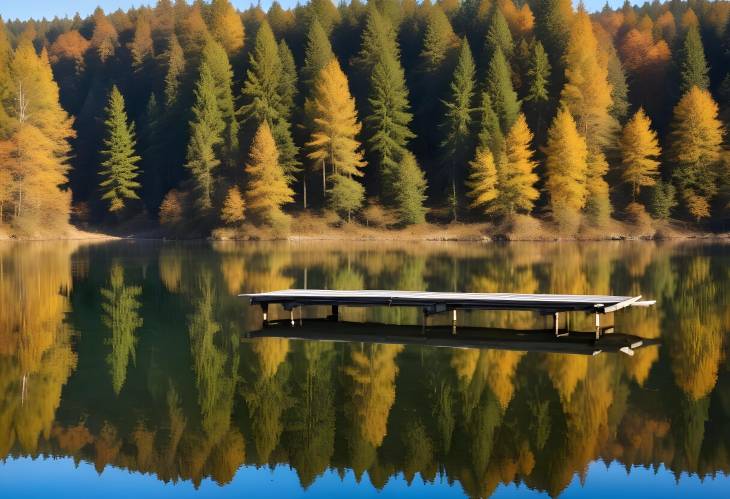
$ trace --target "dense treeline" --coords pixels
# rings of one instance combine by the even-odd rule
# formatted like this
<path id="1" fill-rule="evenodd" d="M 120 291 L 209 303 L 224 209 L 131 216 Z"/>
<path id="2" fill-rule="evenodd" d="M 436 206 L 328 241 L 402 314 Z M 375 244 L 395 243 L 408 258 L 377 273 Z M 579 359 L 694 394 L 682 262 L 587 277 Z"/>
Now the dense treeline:
<path id="1" fill-rule="evenodd" d="M 730 213 L 730 170 L 725 131 L 730 115 L 730 29 L 726 29 L 730 3 L 698 1 L 629 5 L 589 15 L 582 6 L 574 10 L 569 0 L 445 0 L 441 1 L 389 0 L 334 5 L 328 0 L 315 0 L 286 11 L 276 2 L 266 13 L 257 6 L 239 14 L 227 0 L 193 2 L 162 0 L 155 6 L 105 14 L 100 8 L 91 17 L 6 23 L 0 27 L 0 219 L 18 229 L 55 225 L 72 210 L 77 221 L 113 223 L 146 215 L 181 233 L 204 232 L 222 224 L 238 226 L 245 221 L 286 229 L 290 212 L 330 209 L 344 219 L 367 219 L 373 212 L 365 207 L 383 206 L 401 224 L 454 220 L 501 221 L 522 214 L 540 217 L 569 234 L 587 227 L 606 227 L 613 217 L 639 226 L 673 218 L 722 227 Z"/>

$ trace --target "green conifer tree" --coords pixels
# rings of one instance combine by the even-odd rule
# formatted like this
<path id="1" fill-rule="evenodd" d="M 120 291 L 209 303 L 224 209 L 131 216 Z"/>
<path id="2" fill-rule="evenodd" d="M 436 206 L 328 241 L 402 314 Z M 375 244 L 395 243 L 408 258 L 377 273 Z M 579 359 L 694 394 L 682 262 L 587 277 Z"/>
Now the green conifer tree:
<path id="1" fill-rule="evenodd" d="M 445 130 L 445 136 L 442 145 L 445 161 L 450 170 L 451 190 L 451 198 L 458 203 L 461 194 L 457 190 L 463 184 L 466 163 L 473 153 L 473 127 L 472 123 L 473 101 L 475 82 L 475 67 L 468 41 L 464 38 L 450 89 L 450 96 L 444 103 L 446 108 L 445 121 L 442 125 Z M 455 204 L 452 218 L 457 219 L 457 207 Z"/>
<path id="2" fill-rule="evenodd" d="M 520 111 L 520 104 L 512 85 L 510 68 L 504 55 L 501 48 L 497 48 L 491 60 L 487 73 L 485 87 L 490 96 L 494 110 L 499 119 L 501 132 L 505 134 L 510 130 Z"/>
<path id="3" fill-rule="evenodd" d="M 526 107 L 537 136 L 541 138 L 544 128 L 545 118 L 550 97 L 550 91 L 549 87 L 550 81 L 551 68 L 548 57 L 541 42 L 537 41 L 533 45 L 530 55 L 527 73 L 527 91 L 524 99 L 526 103 Z"/>
<path id="4" fill-rule="evenodd" d="M 226 50 L 219 42 L 209 38 L 202 51 L 202 61 L 209 69 L 213 78 L 217 102 L 221 118 L 226 125 L 222 135 L 223 141 L 219 156 L 221 160 L 227 167 L 232 168 L 237 162 L 239 153 L 238 142 L 239 125 L 236 117 L 232 85 L 233 81 L 233 73 Z"/>
<path id="5" fill-rule="evenodd" d="M 140 199 L 137 192 L 141 186 L 137 179 L 139 173 L 137 164 L 142 158 L 135 153 L 136 141 L 133 123 L 129 123 L 125 109 L 124 97 L 114 85 L 111 91 L 106 109 L 105 127 L 107 132 L 104 141 L 104 148 L 101 153 L 103 159 L 100 172 L 102 179 L 100 183 L 101 199 L 108 202 L 108 210 L 112 213 L 117 213 L 127 207 L 130 200 L 136 200 Z"/>
<path id="6" fill-rule="evenodd" d="M 192 176 L 193 195 L 196 209 L 199 216 L 204 217 L 209 215 L 213 205 L 213 198 L 215 187 L 215 178 L 214 171 L 221 163 L 220 157 L 218 153 L 219 147 L 223 142 L 223 136 L 225 129 L 225 123 L 221 115 L 217 99 L 215 81 L 206 63 L 201 65 L 199 78 L 196 84 L 195 93 L 195 103 L 193 109 L 193 118 L 190 124 L 190 137 L 187 149 L 186 165 Z"/>
<path id="7" fill-rule="evenodd" d="M 400 166 L 400 173 L 397 180 L 395 188 L 396 194 L 396 203 L 400 221 L 403 225 L 419 224 L 425 222 L 425 214 L 427 210 L 424 205 L 426 198 L 425 192 L 427 185 L 423 172 L 419 166 L 415 157 L 412 153 L 408 152 L 405 155 Z"/>
<path id="8" fill-rule="evenodd" d="M 315 81 L 319 73 L 334 56 L 331 44 L 327 35 L 316 17 L 311 21 L 307 35 L 304 64 L 301 70 L 301 78 L 305 89 L 311 91 Z"/>
<path id="9" fill-rule="evenodd" d="M 694 86 L 703 90 L 707 89 L 709 85 L 708 68 L 705 56 L 702 40 L 697 26 L 691 26 L 687 32 L 680 55 L 681 59 L 679 64 L 680 74 L 680 91 L 683 95 Z"/>
<path id="10" fill-rule="evenodd" d="M 489 22 L 489 26 L 487 30 L 485 41 L 485 48 L 484 52 L 488 61 L 494 56 L 498 49 L 502 51 L 503 55 L 508 59 L 511 57 L 514 50 L 514 42 L 506 20 L 500 8 L 495 5 Z"/>
<path id="11" fill-rule="evenodd" d="M 494 157 L 499 157 L 504 145 L 504 135 L 501 130 L 499 119 L 494 109 L 489 92 L 482 92 L 480 108 L 478 110 L 480 113 L 480 127 L 477 139 L 477 149 L 482 149 L 486 148 L 490 150 Z"/>

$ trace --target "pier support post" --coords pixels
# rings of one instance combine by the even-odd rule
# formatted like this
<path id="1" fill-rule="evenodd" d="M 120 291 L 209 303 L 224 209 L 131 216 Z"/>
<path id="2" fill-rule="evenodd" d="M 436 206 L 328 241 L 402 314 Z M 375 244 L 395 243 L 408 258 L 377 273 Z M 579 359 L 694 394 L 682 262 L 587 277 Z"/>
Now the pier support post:
<path id="1" fill-rule="evenodd" d="M 331 314 L 329 318 L 329 320 L 334 321 L 336 321 L 335 322 L 339 320 L 339 306 L 337 305 L 332 305 L 331 308 Z"/>
<path id="2" fill-rule="evenodd" d="M 595 314 L 595 339 L 598 340 L 600 339 L 600 315 L 597 311 Z"/>
<path id="3" fill-rule="evenodd" d="M 295 323 L 294 316 L 294 308 L 290 309 L 290 322 L 292 327 L 294 327 Z"/>
<path id="4" fill-rule="evenodd" d="M 263 319 L 263 325 L 265 328 L 268 324 L 268 303 L 262 303 L 261 306 L 262 313 Z"/>
<path id="5" fill-rule="evenodd" d="M 452 318 L 452 334 L 455 335 L 456 333 L 457 313 L 456 309 L 455 309 L 451 312 L 453 313 Z"/>
<path id="6" fill-rule="evenodd" d="M 560 333 L 559 324 L 559 312 L 553 312 L 553 326 L 554 334 L 557 339 L 557 337 L 568 336 L 569 332 L 567 331 L 563 333 Z M 566 316 L 567 318 L 567 313 L 566 312 Z M 567 319 L 566 320 L 566 325 L 567 323 Z"/>

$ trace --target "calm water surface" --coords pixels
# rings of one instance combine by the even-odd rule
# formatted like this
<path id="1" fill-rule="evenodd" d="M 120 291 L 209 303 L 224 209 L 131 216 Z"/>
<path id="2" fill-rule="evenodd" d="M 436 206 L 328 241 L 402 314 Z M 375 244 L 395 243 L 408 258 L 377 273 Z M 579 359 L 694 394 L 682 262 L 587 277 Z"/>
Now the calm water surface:
<path id="1" fill-rule="evenodd" d="M 58 243 L 0 243 L 0 492 L 3 497 L 359 497 L 589 496 L 594 497 L 729 497 L 730 488 L 730 245 L 689 243 L 471 244 L 284 243 L 208 244 L 118 242 L 94 244 Z M 624 311 L 613 318 L 616 331 L 656 340 L 658 344 L 637 350 L 634 356 L 608 353 L 592 356 L 392 344 L 260 337 L 261 313 L 236 294 L 291 287 L 624 294 L 639 294 L 658 301 L 657 308 Z M 421 320 L 416 310 L 380 309 L 341 310 L 342 321 L 387 324 L 367 328 L 373 336 L 400 334 Z M 460 316 L 460 324 L 496 328 L 534 329 L 546 327 L 545 319 L 528 313 L 474 312 Z M 575 315 L 574 328 L 590 328 L 591 317 Z M 304 317 L 324 317 L 327 308 L 305 310 Z M 322 326 L 322 333 L 346 331 L 346 326 Z M 273 309 L 273 316 L 289 319 L 286 311 Z"/>

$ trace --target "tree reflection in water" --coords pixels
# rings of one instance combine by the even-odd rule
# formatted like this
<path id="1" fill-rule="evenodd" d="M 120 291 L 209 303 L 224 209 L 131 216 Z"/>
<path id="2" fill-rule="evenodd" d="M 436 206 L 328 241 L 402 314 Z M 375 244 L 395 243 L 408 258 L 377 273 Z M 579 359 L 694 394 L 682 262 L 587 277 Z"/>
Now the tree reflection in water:
<path id="1" fill-rule="evenodd" d="M 381 489 L 395 474 L 409 482 L 444 477 L 459 483 L 470 497 L 488 497 L 500 483 L 519 483 L 554 495 L 561 492 L 595 460 L 617 461 L 628 467 L 665 465 L 677 475 L 730 473 L 730 365 L 727 354 L 730 317 L 730 258 L 727 246 L 719 244 L 586 242 L 578 244 L 396 244 L 392 245 L 303 243 L 127 244 L 26 243 L 0 245 L 0 457 L 52 455 L 93 463 L 99 472 L 111 465 L 154 475 L 165 481 L 189 480 L 198 485 L 207 476 L 224 486 L 241 466 L 288 464 L 296 470 L 305 489 L 327 470 L 351 471 Z M 260 328 L 260 311 L 247 305 L 237 293 L 306 286 L 313 288 L 387 288 L 437 290 L 642 294 L 659 302 L 656 308 L 627 311 L 615 317 L 616 330 L 662 341 L 662 346 L 638 350 L 634 357 L 605 354 L 596 357 L 371 343 L 291 340 L 284 338 L 246 338 L 244 333 Z M 544 318 L 523 312 L 464 312 L 463 325 L 522 328 L 544 328 Z M 341 319 L 416 325 L 420 319 L 416 310 L 343 309 Z M 330 310 L 314 307 L 301 315 L 323 317 Z M 575 315 L 573 327 L 586 327 L 592 318 Z M 270 313 L 288 318 L 288 314 L 276 308 Z"/>

